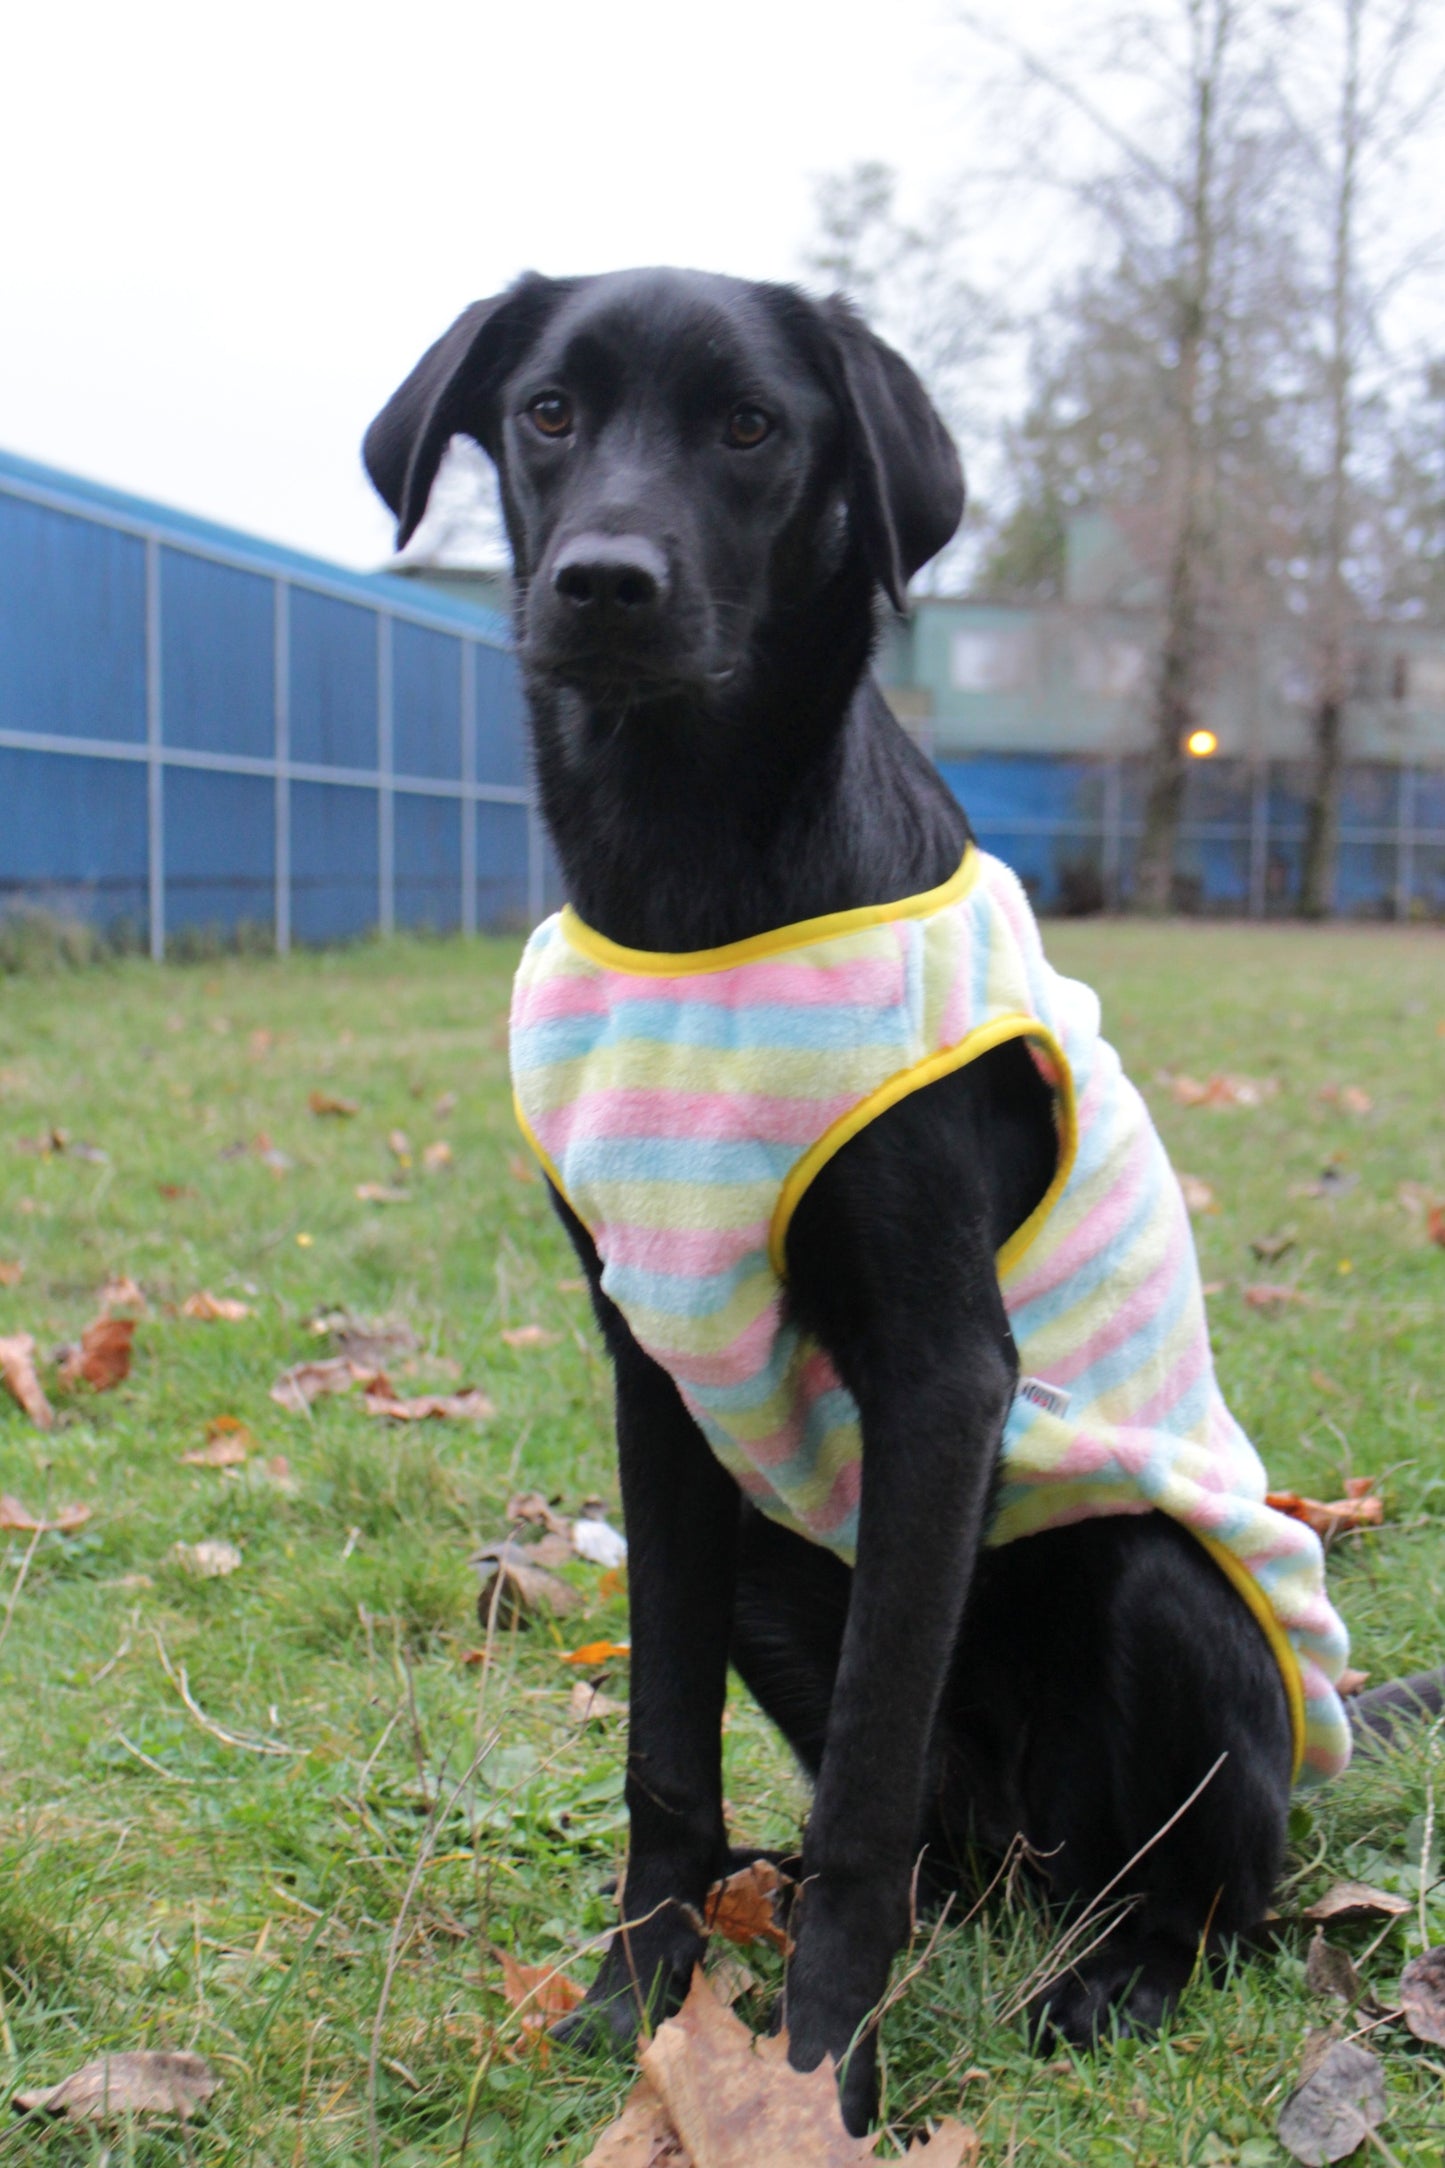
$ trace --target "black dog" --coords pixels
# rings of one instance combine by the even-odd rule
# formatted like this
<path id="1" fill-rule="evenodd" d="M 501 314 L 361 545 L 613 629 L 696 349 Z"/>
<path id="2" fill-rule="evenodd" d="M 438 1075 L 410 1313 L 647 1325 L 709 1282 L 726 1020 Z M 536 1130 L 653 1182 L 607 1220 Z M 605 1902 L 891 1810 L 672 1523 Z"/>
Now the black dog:
<path id="1" fill-rule="evenodd" d="M 1024 1831 L 1060 1899 L 1086 1899 L 1110 1882 L 1224 1758 L 1199 1799 L 1133 1872 L 1127 1920 L 1047 1996 L 1038 2015 L 1069 2039 L 1159 2020 L 1201 1953 L 1259 1923 L 1282 1856 L 1292 1740 L 1282 1677 L 1256 1622 L 1194 1538 L 1160 1514 L 1092 1521 L 988 1551 L 980 1546 L 1017 1365 L 993 1259 L 1049 1188 L 1058 1148 L 1049 1092 L 1017 1040 L 904 1099 L 839 1150 L 804 1195 L 787 1236 L 788 1285 L 797 1316 L 833 1358 L 859 1406 L 866 1449 L 855 1569 L 744 1506 L 676 1392 L 602 1292 L 592 1239 L 560 1199 L 613 1359 L 633 1612 L 627 1915 L 572 2030 L 633 2039 L 641 1996 L 672 2004 L 700 1956 L 699 1908 L 729 1859 L 721 1797 L 719 1731 L 729 1657 L 816 1779 L 785 2012 L 795 2066 L 836 2058 L 849 2128 L 864 2129 L 875 2103 L 873 2013 L 907 1929 L 919 1851 L 936 1883 L 974 1840 L 999 1847 Z M 561 281 L 532 278 L 472 309 L 428 352 L 368 433 L 366 461 L 406 540 L 419 521 L 448 439 L 466 432 L 496 461 L 517 573 L 517 649 L 529 694 L 540 797 L 574 907 L 594 930 L 634 948 L 703 949 L 822 914 L 911 896 L 947 880 L 970 838 L 961 808 L 896 723 L 868 673 L 878 591 L 901 607 L 908 579 L 955 531 L 964 491 L 954 447 L 911 371 L 843 304 L 722 278 L 658 271 Z"/>

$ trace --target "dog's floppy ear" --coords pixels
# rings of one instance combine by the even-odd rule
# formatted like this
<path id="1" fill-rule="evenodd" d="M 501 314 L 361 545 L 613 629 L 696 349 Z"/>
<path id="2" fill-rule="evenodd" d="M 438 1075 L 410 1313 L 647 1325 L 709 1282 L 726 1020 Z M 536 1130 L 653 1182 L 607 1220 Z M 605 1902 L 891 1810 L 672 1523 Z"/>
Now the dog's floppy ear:
<path id="1" fill-rule="evenodd" d="M 362 452 L 370 479 L 398 520 L 396 547 L 402 549 L 421 521 L 441 461 L 452 435 L 469 434 L 495 457 L 497 441 L 495 399 L 502 382 L 560 292 L 563 284 L 528 273 L 503 294 L 472 304 L 428 350 L 368 428 Z"/>
<path id="2" fill-rule="evenodd" d="M 815 348 L 843 417 L 850 504 L 856 532 L 870 569 L 895 609 L 902 610 L 910 577 L 951 539 L 963 514 L 965 492 L 962 468 L 953 441 L 913 369 L 867 326 L 846 298 L 837 295 L 811 306 L 819 337 Z"/>

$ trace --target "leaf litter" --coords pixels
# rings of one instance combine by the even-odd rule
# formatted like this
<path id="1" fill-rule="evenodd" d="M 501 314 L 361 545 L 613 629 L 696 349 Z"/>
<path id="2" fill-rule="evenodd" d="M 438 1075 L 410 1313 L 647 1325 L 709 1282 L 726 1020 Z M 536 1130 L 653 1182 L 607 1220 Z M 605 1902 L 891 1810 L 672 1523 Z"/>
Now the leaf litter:
<path id="1" fill-rule="evenodd" d="M 1416 2038 L 1428 2044 L 1445 2048 L 1445 1946 L 1437 1946 L 1427 1950 L 1407 1964 L 1401 1976 L 1398 1995 L 1407 2026 Z"/>
<path id="2" fill-rule="evenodd" d="M 102 1315 L 86 1327 L 79 1344 L 65 1349 L 58 1366 L 59 1383 L 65 1390 L 73 1390 L 84 1384 L 97 1391 L 108 1391 L 120 1384 L 129 1374 L 136 1323 L 135 1319 Z"/>
<path id="3" fill-rule="evenodd" d="M 1377 2057 L 1356 2043 L 1325 2033 L 1312 2035 L 1303 2057 L 1301 2082 L 1287 2100 L 1278 2119 L 1277 2134 L 1282 2146 L 1306 2168 L 1319 2168 L 1352 2155 L 1387 2115 L 1383 2069 Z"/>
<path id="4" fill-rule="evenodd" d="M 1323 1503 L 1288 1490 L 1266 1493 L 1266 1503 L 1274 1509 L 1306 1523 L 1328 1545 L 1344 1533 L 1381 1525 L 1384 1518 L 1384 1503 L 1373 1491 L 1373 1477 L 1346 1478 L 1344 1499 Z"/>
<path id="5" fill-rule="evenodd" d="M 205 2107 L 222 2083 L 202 2056 L 193 2052 L 138 2050 L 111 2054 L 88 2063 L 57 2084 L 14 2095 L 14 2105 L 27 2114 L 44 2114 L 79 2122 L 105 2122 L 131 2115 L 159 2115 L 186 2121 Z"/>
<path id="6" fill-rule="evenodd" d="M 250 1306 L 235 1298 L 217 1297 L 208 1290 L 203 1289 L 185 1298 L 181 1306 L 181 1314 L 187 1318 L 211 1322 L 239 1322 L 251 1316 Z"/>
<path id="7" fill-rule="evenodd" d="M 35 1341 L 28 1332 L 0 1337 L 0 1380 L 13 1398 L 39 1429 L 48 1430 L 53 1427 L 55 1415 L 41 1384 L 35 1366 Z"/>

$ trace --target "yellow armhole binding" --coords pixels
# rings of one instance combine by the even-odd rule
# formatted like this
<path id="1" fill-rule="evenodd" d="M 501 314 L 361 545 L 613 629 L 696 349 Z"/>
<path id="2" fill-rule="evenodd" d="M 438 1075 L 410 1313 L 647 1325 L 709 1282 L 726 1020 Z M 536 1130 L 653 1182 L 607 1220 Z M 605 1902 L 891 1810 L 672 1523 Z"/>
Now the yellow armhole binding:
<path id="1" fill-rule="evenodd" d="M 1306 1737 L 1305 1695 L 1298 1657 L 1260 1586 L 1241 1561 L 1216 1540 L 1192 1528 L 1188 1531 L 1200 1542 L 1246 1604 L 1264 1634 L 1280 1671 L 1288 1704 L 1293 1744 L 1291 1783 L 1297 1781 L 1304 1761 Z"/>
<path id="2" fill-rule="evenodd" d="M 558 916 L 562 932 L 573 950 L 607 969 L 637 976 L 674 977 L 724 971 L 743 964 L 779 955 L 829 939 L 894 922 L 930 917 L 968 894 L 979 874 L 980 852 L 970 843 L 958 868 L 948 880 L 931 890 L 887 904 L 859 907 L 826 914 L 710 949 L 672 953 L 635 949 L 613 942 L 586 924 L 568 904 Z"/>
<path id="3" fill-rule="evenodd" d="M 523 1138 L 537 1160 L 547 1178 L 582 1225 L 593 1233 L 569 1196 L 553 1162 L 536 1137 L 523 1111 L 519 1097 L 514 1088 L 512 1100 L 514 1115 Z"/>
<path id="4" fill-rule="evenodd" d="M 995 1259 L 1000 1276 L 1014 1268 L 1037 1237 L 1067 1183 L 1078 1148 L 1077 1116 L 1072 1074 L 1063 1050 L 1053 1034 L 1028 1016 L 1013 1013 L 981 1026 L 957 1043 L 895 1074 L 833 1123 L 793 1166 L 782 1186 L 769 1230 L 769 1258 L 780 1280 L 786 1278 L 786 1239 L 792 1216 L 810 1184 L 828 1161 L 869 1123 L 906 1096 L 962 1068 L 994 1047 L 1020 1037 L 1032 1038 L 1045 1048 L 1058 1071 L 1057 1116 L 1060 1134 L 1059 1158 L 1049 1188 L 1032 1214 L 1002 1245 Z"/>

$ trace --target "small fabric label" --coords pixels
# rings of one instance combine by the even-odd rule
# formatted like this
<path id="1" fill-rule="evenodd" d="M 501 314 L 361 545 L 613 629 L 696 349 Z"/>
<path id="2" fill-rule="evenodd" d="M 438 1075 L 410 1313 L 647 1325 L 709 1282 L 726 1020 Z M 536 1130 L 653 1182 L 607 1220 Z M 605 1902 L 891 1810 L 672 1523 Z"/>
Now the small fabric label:
<path id="1" fill-rule="evenodd" d="M 1053 1416 L 1060 1418 L 1067 1416 L 1070 1405 L 1070 1394 L 1063 1389 L 1031 1376 L 1022 1376 L 1018 1381 L 1017 1396 L 1026 1400 Z"/>

